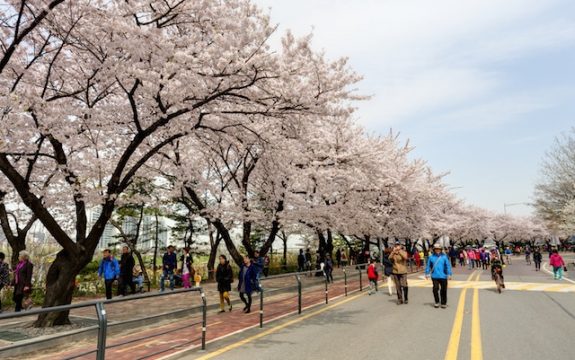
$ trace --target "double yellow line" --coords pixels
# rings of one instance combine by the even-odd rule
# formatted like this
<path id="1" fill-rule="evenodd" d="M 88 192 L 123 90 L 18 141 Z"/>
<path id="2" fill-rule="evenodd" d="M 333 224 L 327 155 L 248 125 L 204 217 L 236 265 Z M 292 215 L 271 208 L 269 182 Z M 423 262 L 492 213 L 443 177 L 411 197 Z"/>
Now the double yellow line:
<path id="1" fill-rule="evenodd" d="M 457 310 L 445 358 L 445 360 L 457 360 L 459 351 L 459 347 L 463 324 L 467 291 L 470 284 L 463 288 L 459 298 Z M 479 291 L 476 287 L 473 294 L 472 311 L 471 342 L 471 360 L 482 360 L 483 356 L 481 336 L 480 318 L 479 313 Z M 468 282 L 479 280 L 482 272 L 477 270 L 476 270 L 467 279 Z"/>

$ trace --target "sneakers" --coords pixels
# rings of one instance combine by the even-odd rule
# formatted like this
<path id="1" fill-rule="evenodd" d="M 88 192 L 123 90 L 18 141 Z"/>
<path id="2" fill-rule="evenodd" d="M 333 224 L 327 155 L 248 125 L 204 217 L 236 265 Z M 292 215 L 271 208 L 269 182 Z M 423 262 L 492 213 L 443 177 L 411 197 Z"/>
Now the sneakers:
<path id="1" fill-rule="evenodd" d="M 218 313 L 218 314 L 225 313 L 225 310 L 221 309 Z"/>
<path id="2" fill-rule="evenodd" d="M 437 302 L 434 306 L 436 309 L 440 307 L 440 304 L 438 303 Z"/>
<path id="3" fill-rule="evenodd" d="M 408 300 L 406 300 L 403 302 L 406 306 L 408 304 Z"/>
<path id="4" fill-rule="evenodd" d="M 447 307 L 447 305 L 441 305 L 442 310 L 443 309 L 446 309 Z"/>
<path id="5" fill-rule="evenodd" d="M 229 308 L 229 312 L 233 311 L 232 310 L 232 306 L 230 303 Z"/>
<path id="6" fill-rule="evenodd" d="M 404 304 L 403 300 L 397 300 L 397 305 L 401 305 Z"/>

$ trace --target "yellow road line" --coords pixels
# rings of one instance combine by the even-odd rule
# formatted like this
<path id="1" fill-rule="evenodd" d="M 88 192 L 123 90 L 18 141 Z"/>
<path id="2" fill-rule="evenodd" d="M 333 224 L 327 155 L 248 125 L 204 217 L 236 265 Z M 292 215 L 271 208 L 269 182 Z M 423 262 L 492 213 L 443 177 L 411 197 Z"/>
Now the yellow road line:
<path id="1" fill-rule="evenodd" d="M 458 356 L 460 339 L 461 335 L 462 328 L 464 316 L 466 295 L 467 291 L 467 287 L 463 288 L 459 299 L 454 322 L 445 358 L 445 360 L 457 360 Z M 470 281 L 474 277 L 477 272 L 477 270 L 470 275 L 466 281 Z"/>
<path id="2" fill-rule="evenodd" d="M 475 288 L 473 296 L 472 313 L 472 323 L 471 346 L 471 360 L 482 360 L 483 358 L 482 346 L 481 331 L 479 309 L 479 289 Z M 477 280 L 480 279 L 478 275 Z"/>
<path id="3" fill-rule="evenodd" d="M 198 358 L 197 360 L 204 360 L 211 359 L 224 353 L 242 346 L 256 340 L 269 335 L 287 327 L 295 324 L 339 306 L 365 295 L 367 293 L 362 293 L 348 298 L 332 305 L 327 306 L 318 310 L 302 316 L 264 331 L 260 333 L 227 346 Z"/>

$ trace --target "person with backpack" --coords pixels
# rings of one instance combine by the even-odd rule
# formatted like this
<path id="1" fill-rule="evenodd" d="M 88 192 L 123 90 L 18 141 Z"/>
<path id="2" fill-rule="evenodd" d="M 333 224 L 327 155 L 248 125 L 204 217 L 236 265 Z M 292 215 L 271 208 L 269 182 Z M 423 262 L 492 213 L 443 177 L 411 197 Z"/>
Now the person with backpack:
<path id="1" fill-rule="evenodd" d="M 378 274 L 376 266 L 374 259 L 370 259 L 369 263 L 370 263 L 367 269 L 367 273 L 369 282 L 369 288 L 368 295 L 372 295 L 378 291 L 377 286 Z"/>
<path id="2" fill-rule="evenodd" d="M 434 308 L 447 308 L 447 294 L 448 282 L 452 277 L 452 269 L 450 259 L 444 254 L 441 244 L 434 244 L 434 252 L 431 256 L 426 266 L 425 274 L 426 278 L 431 277 L 433 284 L 433 294 L 435 302 Z"/>
<path id="3" fill-rule="evenodd" d="M 108 248 L 103 251 L 103 257 L 99 264 L 98 273 L 98 277 L 104 279 L 106 296 L 106 299 L 112 299 L 112 289 L 114 281 L 118 279 L 120 274 L 120 270 L 118 262 L 115 257 L 111 255 L 111 252 Z"/>
<path id="4" fill-rule="evenodd" d="M 220 314 L 225 312 L 225 302 L 227 303 L 229 311 L 232 312 L 232 306 L 229 294 L 231 291 L 231 285 L 233 281 L 233 272 L 230 264 L 225 255 L 220 255 L 219 260 L 220 262 L 216 270 L 216 278 L 219 295 L 220 303 Z"/>
<path id="5" fill-rule="evenodd" d="M 539 249 L 540 248 L 536 248 L 533 254 L 533 260 L 535 264 L 535 267 L 536 271 L 540 271 L 541 267 L 542 259 L 542 255 Z"/>

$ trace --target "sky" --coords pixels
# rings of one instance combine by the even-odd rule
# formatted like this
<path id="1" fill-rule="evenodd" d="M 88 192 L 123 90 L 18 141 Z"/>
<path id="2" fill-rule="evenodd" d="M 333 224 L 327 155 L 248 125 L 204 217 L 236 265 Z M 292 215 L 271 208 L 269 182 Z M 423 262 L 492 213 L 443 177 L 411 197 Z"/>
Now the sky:
<path id="1" fill-rule="evenodd" d="M 313 44 L 315 49 L 324 51 L 328 58 L 348 57 L 351 67 L 365 78 L 358 86 L 360 94 L 371 95 L 371 100 L 357 104 L 356 118 L 371 133 L 388 133 L 391 128 L 415 147 L 412 155 L 425 159 L 436 173 L 449 172 L 445 180 L 458 195 L 469 203 L 499 212 L 504 212 L 504 204 L 530 203 L 533 199 L 533 188 L 540 176 L 540 166 L 545 153 L 553 146 L 555 138 L 575 127 L 575 0 L 355 0 L 253 0 L 270 14 L 272 21 L 280 27 L 271 42 L 279 45 L 279 40 L 288 29 L 298 37 L 313 33 Z M 508 214 L 529 215 L 533 209 L 527 205 L 514 205 L 507 208 Z"/>

